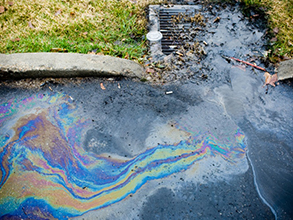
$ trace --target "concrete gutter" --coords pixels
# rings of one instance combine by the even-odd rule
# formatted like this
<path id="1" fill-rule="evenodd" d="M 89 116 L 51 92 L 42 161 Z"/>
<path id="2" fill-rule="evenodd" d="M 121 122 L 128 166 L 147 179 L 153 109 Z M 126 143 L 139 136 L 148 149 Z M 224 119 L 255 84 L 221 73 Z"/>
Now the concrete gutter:
<path id="1" fill-rule="evenodd" d="M 144 71 L 144 67 L 138 63 L 128 60 L 109 56 L 85 54 L 65 53 L 21 53 L 17 54 L 8 54 L 10 55 L 0 54 L 0 79 L 15 79 L 26 78 L 67 77 L 80 77 L 95 76 L 99 77 L 112 76 L 124 76 L 134 78 L 142 78 Z"/>
<path id="2" fill-rule="evenodd" d="M 293 78 L 293 59 L 289 60 L 281 62 L 280 63 L 280 64 L 278 68 L 278 80 L 282 80 L 286 79 Z"/>

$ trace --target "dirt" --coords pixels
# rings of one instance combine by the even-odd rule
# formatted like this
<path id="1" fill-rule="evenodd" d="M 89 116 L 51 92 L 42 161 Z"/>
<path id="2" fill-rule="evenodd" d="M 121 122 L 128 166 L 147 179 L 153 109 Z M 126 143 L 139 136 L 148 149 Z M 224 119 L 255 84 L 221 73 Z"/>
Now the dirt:
<path id="1" fill-rule="evenodd" d="M 174 42 L 178 42 L 183 46 L 179 46 L 174 52 L 167 56 L 153 57 L 149 57 L 145 65 L 148 70 L 145 77 L 151 82 L 160 83 L 166 83 L 178 80 L 189 80 L 197 84 L 208 82 L 213 83 L 217 82 L 222 83 L 229 83 L 229 76 L 225 73 L 219 72 L 217 67 L 219 63 L 228 61 L 221 55 L 233 57 L 250 62 L 265 68 L 272 73 L 274 72 L 274 66 L 267 62 L 265 46 L 267 38 L 266 36 L 265 21 L 261 18 L 256 18 L 252 21 L 249 17 L 245 17 L 238 6 L 214 4 L 203 6 L 202 10 L 193 15 L 187 14 L 180 14 L 172 17 L 172 25 L 180 28 L 185 25 L 181 32 L 175 34 Z M 238 62 L 232 61 L 230 67 L 246 68 L 250 68 Z M 188 29 L 187 23 L 191 24 Z"/>

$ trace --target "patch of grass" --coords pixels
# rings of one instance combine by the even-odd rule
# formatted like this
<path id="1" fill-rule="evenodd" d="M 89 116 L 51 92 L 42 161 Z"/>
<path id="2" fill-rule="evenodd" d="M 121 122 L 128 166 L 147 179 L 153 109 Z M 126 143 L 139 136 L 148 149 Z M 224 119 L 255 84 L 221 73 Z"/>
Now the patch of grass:
<path id="1" fill-rule="evenodd" d="M 268 16 L 268 23 L 271 33 L 273 39 L 274 37 L 274 42 L 272 42 L 271 52 L 269 57 L 272 62 L 276 62 L 286 57 L 293 58 L 293 0 L 241 0 L 245 5 L 246 7 L 250 7 L 264 11 Z"/>
<path id="2" fill-rule="evenodd" d="M 155 0 L 140 0 L 133 2 L 129 0 L 33 0 L 29 1 L 25 0 L 0 0 L 0 6 L 5 6 L 5 11 L 0 14 L 0 53 L 43 52 L 49 52 L 54 48 L 59 48 L 68 52 L 87 53 L 93 50 L 97 53 L 131 59 L 137 59 L 142 56 L 146 49 L 145 40 L 141 38 L 146 32 L 146 22 L 144 13 L 144 9 L 147 5 L 155 2 Z"/>
<path id="3" fill-rule="evenodd" d="M 268 21 L 268 26 L 270 30 L 271 41 L 270 52 L 268 55 L 269 60 L 275 63 L 287 58 L 293 58 L 293 0 L 203 0 L 206 2 L 216 4 L 226 3 L 234 5 L 236 2 L 240 2 L 244 5 L 243 10 L 245 14 L 251 10 L 251 9 L 256 12 L 259 13 L 261 18 L 265 17 Z"/>
<path id="4" fill-rule="evenodd" d="M 0 6 L 5 6 L 5 11 L 0 14 L 0 53 L 39 52 L 50 52 L 52 49 L 57 48 L 70 52 L 81 53 L 87 53 L 94 50 L 97 53 L 131 59 L 137 60 L 146 52 L 146 43 L 142 36 L 146 33 L 146 22 L 144 10 L 147 5 L 162 2 L 169 2 L 162 0 L 33 0 L 29 1 L 25 0 L 0 0 Z M 270 58 L 274 62 L 286 57 L 293 58 L 293 0 L 240 0 L 248 8 L 260 9 L 267 13 L 272 36 L 276 41 L 272 43 Z M 220 2 L 227 2 L 232 3 L 236 0 L 220 0 Z M 278 28 L 278 33 L 273 32 L 273 28 Z M 214 0 L 208 0 L 206 1 L 218 2 Z"/>

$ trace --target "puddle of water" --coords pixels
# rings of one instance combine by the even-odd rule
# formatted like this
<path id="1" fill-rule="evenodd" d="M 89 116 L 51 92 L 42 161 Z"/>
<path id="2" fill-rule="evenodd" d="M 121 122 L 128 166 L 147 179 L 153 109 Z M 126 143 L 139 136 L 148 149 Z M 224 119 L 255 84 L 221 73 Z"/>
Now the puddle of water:
<path id="1" fill-rule="evenodd" d="M 153 180 L 161 179 L 189 169 L 188 175 L 194 172 L 193 176 L 197 175 L 196 165 L 207 158 L 218 158 L 218 163 L 225 161 L 234 166 L 245 157 L 246 147 L 244 141 L 244 135 L 239 129 L 235 128 L 234 136 L 230 136 L 230 140 L 222 140 L 214 136 L 211 131 L 204 132 L 194 131 L 192 126 L 182 122 L 175 123 L 167 132 L 182 134 L 167 144 L 157 144 L 149 147 L 139 154 L 130 159 L 124 157 L 107 154 L 98 155 L 86 152 L 82 146 L 82 139 L 89 125 L 89 120 L 80 116 L 81 111 L 66 94 L 56 93 L 58 94 L 39 94 L 20 100 L 11 100 L 0 105 L 1 116 L 0 120 L 1 124 L 1 193 L 0 204 L 2 212 L 2 217 L 17 216 L 23 218 L 41 216 L 63 219 L 83 214 L 88 211 L 102 208 L 118 202 L 134 194 L 144 185 Z"/>
<path id="2" fill-rule="evenodd" d="M 255 183 L 260 195 L 268 206 L 270 206 L 275 215 L 279 219 L 288 219 L 292 214 L 290 206 L 293 204 L 291 197 L 293 192 L 291 186 L 292 176 L 292 160 L 293 156 L 292 151 L 292 118 L 293 105 L 292 100 L 288 95 L 293 93 L 284 87 L 280 86 L 270 90 L 269 94 L 266 94 L 265 89 L 261 87 L 261 80 L 256 77 L 252 77 L 251 73 L 234 69 L 231 73 L 231 86 L 224 85 L 217 87 L 214 91 L 217 97 L 215 100 L 222 105 L 227 113 L 243 130 L 247 136 L 249 153 L 248 154 L 255 176 Z"/>

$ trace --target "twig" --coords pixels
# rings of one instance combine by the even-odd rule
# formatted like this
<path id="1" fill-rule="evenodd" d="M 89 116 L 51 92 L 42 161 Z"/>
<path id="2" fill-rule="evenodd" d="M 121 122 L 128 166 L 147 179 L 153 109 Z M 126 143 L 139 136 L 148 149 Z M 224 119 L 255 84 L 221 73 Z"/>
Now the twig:
<path id="1" fill-rule="evenodd" d="M 229 58 L 239 62 L 241 62 L 245 64 L 249 65 L 253 67 L 261 70 L 266 72 L 267 71 L 263 68 L 250 63 L 236 58 L 232 57 L 227 57 Z"/>

